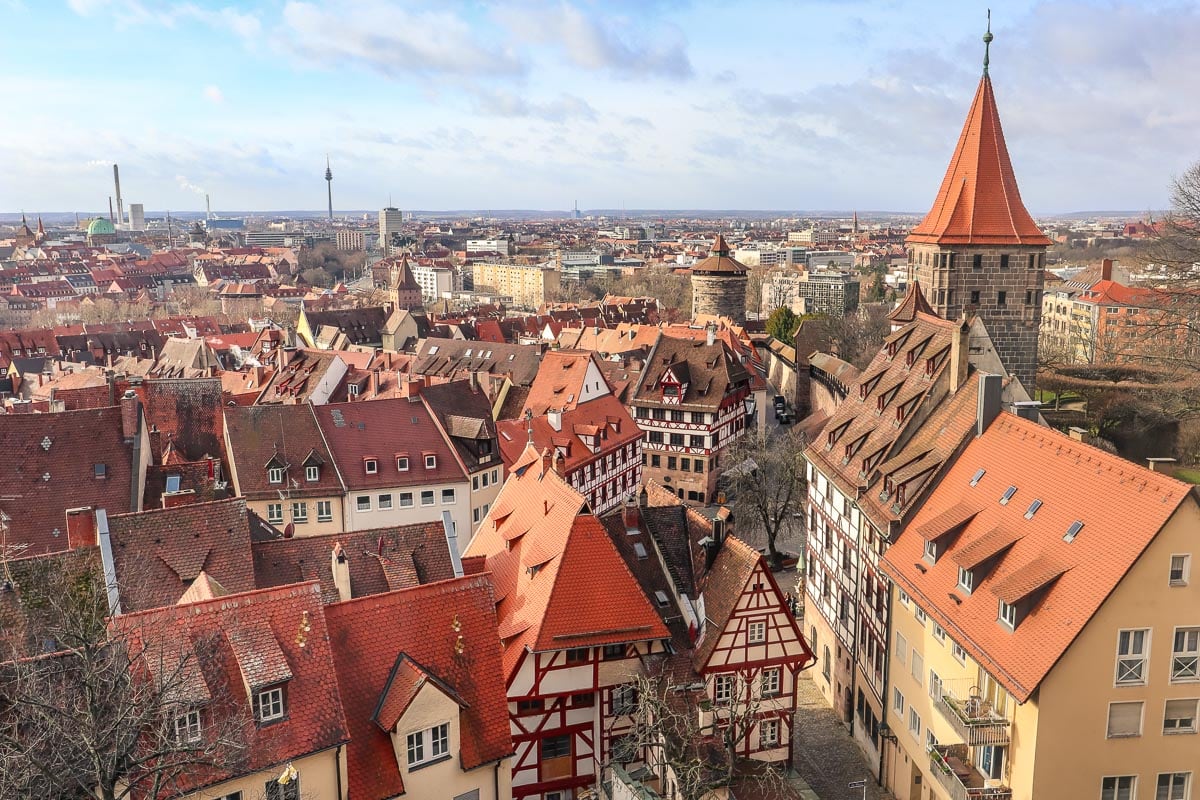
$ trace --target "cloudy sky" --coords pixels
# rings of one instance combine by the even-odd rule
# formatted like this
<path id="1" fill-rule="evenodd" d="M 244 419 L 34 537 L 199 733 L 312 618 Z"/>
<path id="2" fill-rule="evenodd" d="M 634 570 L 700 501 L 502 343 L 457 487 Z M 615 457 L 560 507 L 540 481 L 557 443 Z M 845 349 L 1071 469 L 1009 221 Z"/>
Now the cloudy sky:
<path id="1" fill-rule="evenodd" d="M 201 210 L 206 190 L 219 210 L 317 209 L 325 206 L 324 155 L 333 161 L 335 209 L 377 209 L 389 199 L 407 209 L 581 208 L 862 209 L 924 212 L 932 200 L 980 76 L 986 0 L 757 0 L 753 2 L 665 0 L 220 0 L 0 0 L 0 109 L 0 211 L 98 210 L 107 207 L 113 161 L 121 164 L 124 198 L 152 209 Z M 1006 0 L 994 14 L 991 75 L 1023 196 L 1033 212 L 1164 208 L 1171 177 L 1200 158 L 1200 3 Z"/>

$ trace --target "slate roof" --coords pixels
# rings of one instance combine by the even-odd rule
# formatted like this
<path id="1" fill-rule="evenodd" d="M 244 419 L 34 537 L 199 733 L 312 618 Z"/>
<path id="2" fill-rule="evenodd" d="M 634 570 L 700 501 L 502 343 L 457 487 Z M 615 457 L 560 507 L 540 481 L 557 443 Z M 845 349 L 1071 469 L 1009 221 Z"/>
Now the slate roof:
<path id="1" fill-rule="evenodd" d="M 243 498 L 190 505 L 108 516 L 114 563 L 124 612 L 132 612 L 176 603 L 203 571 L 231 593 L 255 590 L 256 585 L 251 556 L 250 518 Z"/>
<path id="2" fill-rule="evenodd" d="M 350 796 L 362 800 L 384 800 L 406 792 L 390 737 L 375 720 L 401 656 L 420 667 L 409 673 L 402 668 L 397 680 L 409 683 L 407 694 L 415 694 L 422 673 L 451 690 L 462 700 L 459 720 L 461 767 L 467 771 L 505 757 L 513 753 L 493 594 L 488 576 L 470 576 L 334 604 L 326 608 L 337 671 L 337 680 L 348 714 L 351 739 L 347 752 Z M 385 717 L 390 720 L 406 687 L 394 686 L 396 696 Z"/>
<path id="3" fill-rule="evenodd" d="M 193 687 L 223 701 L 222 711 L 250 721 L 253 715 L 247 682 L 270 681 L 290 674 L 287 684 L 287 712 L 283 720 L 251 730 L 246 761 L 234 773 L 222 767 L 192 768 L 171 791 L 183 794 L 241 775 L 251 774 L 347 742 L 349 735 L 331 655 L 328 632 L 316 581 L 284 587 L 223 596 L 204 602 L 166 607 L 117 617 L 111 624 L 134 640 L 147 643 L 147 657 L 155 661 L 156 653 L 178 651 L 180 638 L 202 643 L 206 657 L 198 660 L 197 680 L 204 683 Z"/>
<path id="4" fill-rule="evenodd" d="M 883 557 L 883 570 L 1018 700 L 1025 702 L 1173 514 L 1191 495 L 1191 486 L 1158 472 L 1154 472 L 1008 413 L 1001 413 L 982 435 L 973 439 Z M 924 538 L 917 532 L 955 507 L 978 511 L 959 535 L 945 538 L 945 550 L 932 565 L 923 558 Z M 1027 597 L 1032 606 L 1011 632 L 997 621 L 998 599 L 1013 603 Z M 981 564 L 988 553 L 997 560 L 985 573 L 976 575 L 974 590 L 969 595 L 957 587 L 959 566 Z M 1063 539 L 1074 521 L 1084 523 L 1072 542 Z M 998 502 L 1010 485 L 1017 489 L 1005 506 Z M 981 468 L 984 473 L 973 487 L 970 482 Z M 1034 499 L 1043 501 L 1029 516 Z"/>
<path id="5" fill-rule="evenodd" d="M 530 386 L 537 375 L 541 364 L 540 354 L 542 349 L 540 345 L 517 345 L 485 343 L 459 340 L 430 338 L 418 342 L 412 374 L 453 380 L 465 378 L 472 372 L 510 378 L 515 385 Z"/>
<path id="6" fill-rule="evenodd" d="M 442 524 L 430 522 L 352 532 L 342 532 L 288 539 L 256 540 L 251 545 L 254 580 L 259 587 L 277 586 L 315 579 L 320 581 L 322 600 L 328 604 L 340 599 L 333 579 L 331 563 L 335 547 L 340 545 L 347 560 L 352 598 L 362 597 L 452 578 L 454 573 L 448 545 Z"/>
<path id="7" fill-rule="evenodd" d="M 140 485 L 134 490 L 133 449 L 123 436 L 120 406 L 102 408 L 42 414 L 20 414 L 0 415 L 0 451 L 5 455 L 0 468 L 0 509 L 9 517 L 6 546 L 28 545 L 21 555 L 33 555 L 67 548 L 65 510 L 85 506 L 105 509 L 111 514 L 132 511 L 141 495 Z M 104 477 L 96 477 L 96 464 L 105 465 Z"/>
<path id="8" fill-rule="evenodd" d="M 466 556 L 484 556 L 495 585 L 505 675 L 512 675 L 526 651 L 542 651 L 669 638 L 668 630 L 612 544 L 599 520 L 588 510 L 584 498 L 544 465 L 542 459 L 532 447 L 510 469 L 509 477 L 467 549 Z"/>
<path id="9" fill-rule="evenodd" d="M 940 188 L 931 210 L 906 238 L 907 243 L 1047 246 L 1052 243 L 1042 232 L 1023 205 L 1007 149 L 989 75 L 985 73 L 982 78 Z"/>

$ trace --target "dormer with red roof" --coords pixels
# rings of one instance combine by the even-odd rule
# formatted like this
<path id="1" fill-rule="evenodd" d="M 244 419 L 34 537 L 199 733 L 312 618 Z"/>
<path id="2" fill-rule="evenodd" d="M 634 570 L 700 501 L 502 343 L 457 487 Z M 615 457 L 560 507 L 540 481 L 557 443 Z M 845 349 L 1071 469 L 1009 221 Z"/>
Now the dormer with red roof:
<path id="1" fill-rule="evenodd" d="M 987 64 L 932 209 L 908 236 L 910 274 L 919 281 L 931 308 L 945 319 L 957 319 L 968 305 L 976 307 L 996 341 L 998 352 L 1007 370 L 1018 378 L 1028 392 L 1033 390 L 1037 361 L 1037 342 L 1041 311 L 1045 252 L 1051 242 L 1037 226 L 1022 202 L 1004 138 Z"/>

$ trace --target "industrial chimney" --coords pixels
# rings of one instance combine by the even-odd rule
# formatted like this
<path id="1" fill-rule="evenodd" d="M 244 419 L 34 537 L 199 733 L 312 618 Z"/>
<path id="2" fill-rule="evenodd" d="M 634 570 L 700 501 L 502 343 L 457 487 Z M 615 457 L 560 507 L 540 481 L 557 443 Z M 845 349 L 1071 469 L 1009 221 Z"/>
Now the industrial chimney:
<path id="1" fill-rule="evenodd" d="M 121 195 L 119 176 L 119 169 L 117 164 L 113 165 L 117 214 L 117 225 L 123 225 L 125 222 L 123 205 Z"/>

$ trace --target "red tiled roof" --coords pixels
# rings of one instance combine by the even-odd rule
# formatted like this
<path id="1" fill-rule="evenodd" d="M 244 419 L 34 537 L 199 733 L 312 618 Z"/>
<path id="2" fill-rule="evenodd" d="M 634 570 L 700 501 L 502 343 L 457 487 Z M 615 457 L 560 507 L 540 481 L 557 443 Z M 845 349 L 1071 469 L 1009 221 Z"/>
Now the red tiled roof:
<path id="1" fill-rule="evenodd" d="M 401 655 L 415 662 L 420 671 L 452 690 L 462 701 L 460 716 L 460 763 L 468 771 L 513 753 L 493 596 L 488 576 L 480 574 L 334 604 L 326 608 L 339 685 L 348 715 L 351 739 L 347 752 L 350 796 L 362 800 L 386 800 L 406 791 L 390 738 L 375 721 L 379 709 L 381 722 L 397 715 L 406 687 L 387 686 Z"/>
<path id="2" fill-rule="evenodd" d="M 0 451 L 5 455 L 0 470 L 0 509 L 10 517 L 5 545 L 29 545 L 22 556 L 67 549 L 65 510 L 85 506 L 105 509 L 112 514 L 132 511 L 141 495 L 132 467 L 132 447 L 123 436 L 120 406 L 105 408 L 42 414 L 16 414 L 0 416 Z M 105 465 L 104 477 L 95 477 L 96 464 Z"/>
<path id="3" fill-rule="evenodd" d="M 502 458 L 507 466 L 513 464 L 525 450 L 529 439 L 528 427 L 532 427 L 534 445 L 539 452 L 561 442 L 566 449 L 562 465 L 563 473 L 568 475 L 589 462 L 601 458 L 641 438 L 642 433 L 622 403 L 614 396 L 610 394 L 589 401 L 561 414 L 560 430 L 555 430 L 548 415 L 536 416 L 529 420 L 521 419 L 504 420 L 496 424 Z M 600 434 L 600 450 L 594 454 L 583 439 L 582 434 Z"/>
<path id="4" fill-rule="evenodd" d="M 115 567 L 123 610 L 129 612 L 176 603 L 203 571 L 230 592 L 245 592 L 256 588 L 250 548 L 250 522 L 244 498 L 108 516 Z"/>
<path id="5" fill-rule="evenodd" d="M 500 635 L 504 643 L 504 673 L 511 676 L 526 650 L 555 650 L 615 643 L 669 638 L 669 632 L 641 590 L 597 518 L 588 511 L 584 499 L 551 470 L 532 447 L 512 465 L 509 477 L 465 553 L 469 556 L 484 555 L 495 584 Z"/>
<path id="6" fill-rule="evenodd" d="M 341 495 L 344 490 L 315 418 L 314 407 L 307 404 L 224 408 L 224 416 L 231 448 L 230 458 L 236 466 L 237 486 L 240 494 L 250 499 L 278 498 L 278 491 L 288 489 L 293 497 Z M 273 460 L 285 467 L 285 484 L 269 483 L 268 463 Z M 316 458 L 321 462 L 318 481 L 308 482 L 305 473 L 305 461 Z"/>
<path id="7" fill-rule="evenodd" d="M 1050 245 L 1050 241 L 1041 231 L 1023 205 L 1004 138 L 990 78 L 985 74 L 982 78 L 939 191 L 931 210 L 905 241 L 909 243 L 1001 245 Z"/>
<path id="8" fill-rule="evenodd" d="M 595 365 L 595 371 L 599 372 L 595 354 L 587 351 L 559 351 L 550 350 L 544 356 L 536 377 L 531 385 L 522 413 L 528 410 L 535 415 L 541 415 L 550 409 L 567 410 L 574 409 L 584 394 L 584 383 L 591 366 Z"/>
<path id="9" fill-rule="evenodd" d="M 973 439 L 883 557 L 883 570 L 1020 702 L 1025 702 L 1158 532 L 1190 494 L 1186 484 L 1007 413 L 1002 413 L 981 436 Z M 979 511 L 932 565 L 923 558 L 924 539 L 916 532 L 929 521 L 960 505 Z M 1023 599 L 1032 604 L 1011 632 L 997 621 L 998 601 L 1015 602 Z M 991 565 L 985 574 L 977 574 L 971 594 L 957 588 L 959 566 Z M 1063 539 L 1075 521 L 1084 523 L 1072 542 Z M 1009 486 L 1017 488 L 1008 503 L 998 502 Z M 985 471 L 974 487 L 970 483 L 980 469 Z M 1029 516 L 1034 499 L 1042 502 Z"/>
<path id="10" fill-rule="evenodd" d="M 348 731 L 330 649 L 330 641 L 316 581 L 279 588 L 218 597 L 205 602 L 172 606 L 116 617 L 111 624 L 135 641 L 146 643 L 147 657 L 153 659 L 161 647 L 171 648 L 179 638 L 203 642 L 205 657 L 197 660 L 204 687 L 192 686 L 192 691 L 204 688 L 227 703 L 230 712 L 249 722 L 252 718 L 251 698 L 246 684 L 287 678 L 288 714 L 280 721 L 251 731 L 245 761 L 235 773 L 221 767 L 193 768 L 170 790 L 173 797 L 241 775 L 251 774 L 347 742 Z"/>
<path id="11" fill-rule="evenodd" d="M 918 313 L 933 316 L 937 316 L 922 292 L 919 281 L 914 280 L 907 286 L 905 295 L 897 305 L 888 314 L 888 318 L 893 324 L 900 325 L 909 323 L 916 319 Z"/>

